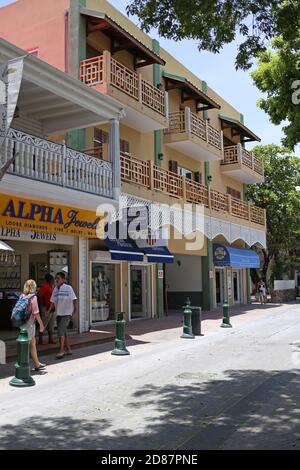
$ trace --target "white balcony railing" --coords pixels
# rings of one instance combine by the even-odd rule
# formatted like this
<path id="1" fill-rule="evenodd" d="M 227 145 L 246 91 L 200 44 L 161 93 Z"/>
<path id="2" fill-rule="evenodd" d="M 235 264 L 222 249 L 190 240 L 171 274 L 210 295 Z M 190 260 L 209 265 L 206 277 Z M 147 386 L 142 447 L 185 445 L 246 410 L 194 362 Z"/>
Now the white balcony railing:
<path id="1" fill-rule="evenodd" d="M 9 168 L 8 173 L 56 185 L 81 191 L 108 197 L 112 197 L 112 168 L 110 162 L 104 161 L 87 155 L 69 148 L 63 145 L 43 139 L 10 128 L 7 138 L 1 147 L 0 156 L 1 165 L 16 155 L 15 161 Z"/>

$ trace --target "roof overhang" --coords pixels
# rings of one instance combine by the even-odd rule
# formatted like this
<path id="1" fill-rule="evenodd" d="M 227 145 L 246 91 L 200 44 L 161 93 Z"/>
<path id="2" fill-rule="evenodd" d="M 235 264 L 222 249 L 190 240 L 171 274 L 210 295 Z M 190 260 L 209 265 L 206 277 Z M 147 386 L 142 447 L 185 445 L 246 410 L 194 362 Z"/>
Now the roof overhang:
<path id="1" fill-rule="evenodd" d="M 28 55 L 25 51 L 0 38 L 0 63 L 4 63 L 11 59 L 24 56 L 24 62 L 21 86 L 16 111 L 30 119 L 38 121 L 41 125 L 44 135 L 59 132 L 91 126 L 114 119 L 121 119 L 124 115 L 123 108 L 110 98 L 101 94 L 77 80 L 34 56 Z"/>
<path id="2" fill-rule="evenodd" d="M 233 118 L 226 116 L 222 114 L 219 114 L 219 119 L 221 120 L 221 124 L 222 130 L 228 128 L 232 129 L 231 130 L 232 136 L 233 136 L 237 135 L 242 136 L 244 142 L 255 141 L 261 141 L 261 139 L 242 123 L 239 121 Z"/>
<path id="3" fill-rule="evenodd" d="M 165 71 L 164 70 L 162 74 L 165 80 L 166 84 L 166 90 L 169 91 L 173 89 L 180 89 L 182 101 L 195 100 L 197 104 L 197 111 L 201 111 L 215 108 L 219 109 L 222 107 L 192 83 L 184 77 L 179 76 L 171 74 Z"/>
<path id="4" fill-rule="evenodd" d="M 111 39 L 111 53 L 114 54 L 114 53 L 122 50 L 126 50 L 132 53 L 136 59 L 135 67 L 141 67 L 153 64 L 165 65 L 165 61 L 115 21 L 105 13 L 92 10 L 85 8 L 81 8 L 80 11 L 81 15 L 85 16 L 87 20 L 87 34 L 90 34 L 94 32 L 99 31 L 103 33 Z"/>

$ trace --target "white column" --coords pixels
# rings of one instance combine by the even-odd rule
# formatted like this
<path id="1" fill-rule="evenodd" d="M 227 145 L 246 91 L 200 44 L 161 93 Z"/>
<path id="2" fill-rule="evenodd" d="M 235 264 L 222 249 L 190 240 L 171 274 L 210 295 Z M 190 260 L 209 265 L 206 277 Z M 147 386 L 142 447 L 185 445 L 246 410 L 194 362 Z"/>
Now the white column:
<path id="1" fill-rule="evenodd" d="M 113 199 L 118 200 L 120 193 L 121 184 L 120 169 L 120 144 L 119 125 L 119 121 L 116 119 L 114 119 L 109 121 L 109 150 L 110 160 L 112 164 L 113 178 L 112 177 L 113 183 Z"/>
<path id="2" fill-rule="evenodd" d="M 89 331 L 90 321 L 90 303 L 91 301 L 90 296 L 89 276 L 88 253 L 88 239 L 84 238 L 79 238 L 78 268 L 79 278 L 78 296 L 79 300 L 78 302 L 79 316 L 79 332 L 81 333 Z"/>

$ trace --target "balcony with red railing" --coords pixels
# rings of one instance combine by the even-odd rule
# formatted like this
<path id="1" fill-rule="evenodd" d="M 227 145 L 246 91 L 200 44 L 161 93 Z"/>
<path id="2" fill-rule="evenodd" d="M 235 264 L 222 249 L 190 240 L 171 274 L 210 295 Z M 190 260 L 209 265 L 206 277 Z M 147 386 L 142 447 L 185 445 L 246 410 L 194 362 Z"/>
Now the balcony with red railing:
<path id="1" fill-rule="evenodd" d="M 251 152 L 244 149 L 240 143 L 236 145 L 230 146 L 224 148 L 224 157 L 221 163 L 221 169 L 222 173 L 240 181 L 241 182 L 250 184 L 257 183 L 262 183 L 264 180 L 264 167 L 263 162 L 259 159 Z"/>
<path id="2" fill-rule="evenodd" d="M 126 115 L 123 121 L 127 125 L 141 131 L 152 131 L 156 129 L 162 129 L 168 126 L 168 94 L 145 80 L 140 73 L 137 73 L 116 60 L 112 57 L 109 51 L 104 51 L 102 55 L 81 61 L 80 66 L 80 80 L 100 92 L 111 96 L 118 100 L 124 107 Z"/>
<path id="3" fill-rule="evenodd" d="M 191 112 L 190 108 L 186 107 L 184 111 L 183 110 L 169 114 L 169 127 L 164 132 L 164 144 L 176 150 L 197 160 L 205 161 L 214 160 L 221 160 L 223 157 L 223 138 L 222 131 L 219 130 L 210 125 L 208 121 L 203 119 L 197 114 Z"/>
<path id="4" fill-rule="evenodd" d="M 122 153 L 121 156 L 121 180 L 125 183 L 135 184 L 151 191 L 157 191 L 185 202 L 197 204 L 203 204 L 206 208 L 218 213 L 227 214 L 237 218 L 265 226 L 265 210 L 221 192 L 170 171 L 164 169 L 156 165 L 151 161 L 143 161 L 136 158 L 129 154 Z"/>

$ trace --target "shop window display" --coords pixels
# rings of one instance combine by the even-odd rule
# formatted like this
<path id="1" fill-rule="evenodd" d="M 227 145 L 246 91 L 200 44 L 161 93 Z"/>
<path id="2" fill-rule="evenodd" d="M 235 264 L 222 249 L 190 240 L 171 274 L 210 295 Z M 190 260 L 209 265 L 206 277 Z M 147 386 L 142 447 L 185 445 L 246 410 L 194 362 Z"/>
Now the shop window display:
<path id="1" fill-rule="evenodd" d="M 92 263 L 92 270 L 92 322 L 111 320 L 115 320 L 115 265 L 109 264 L 104 264 Z"/>

